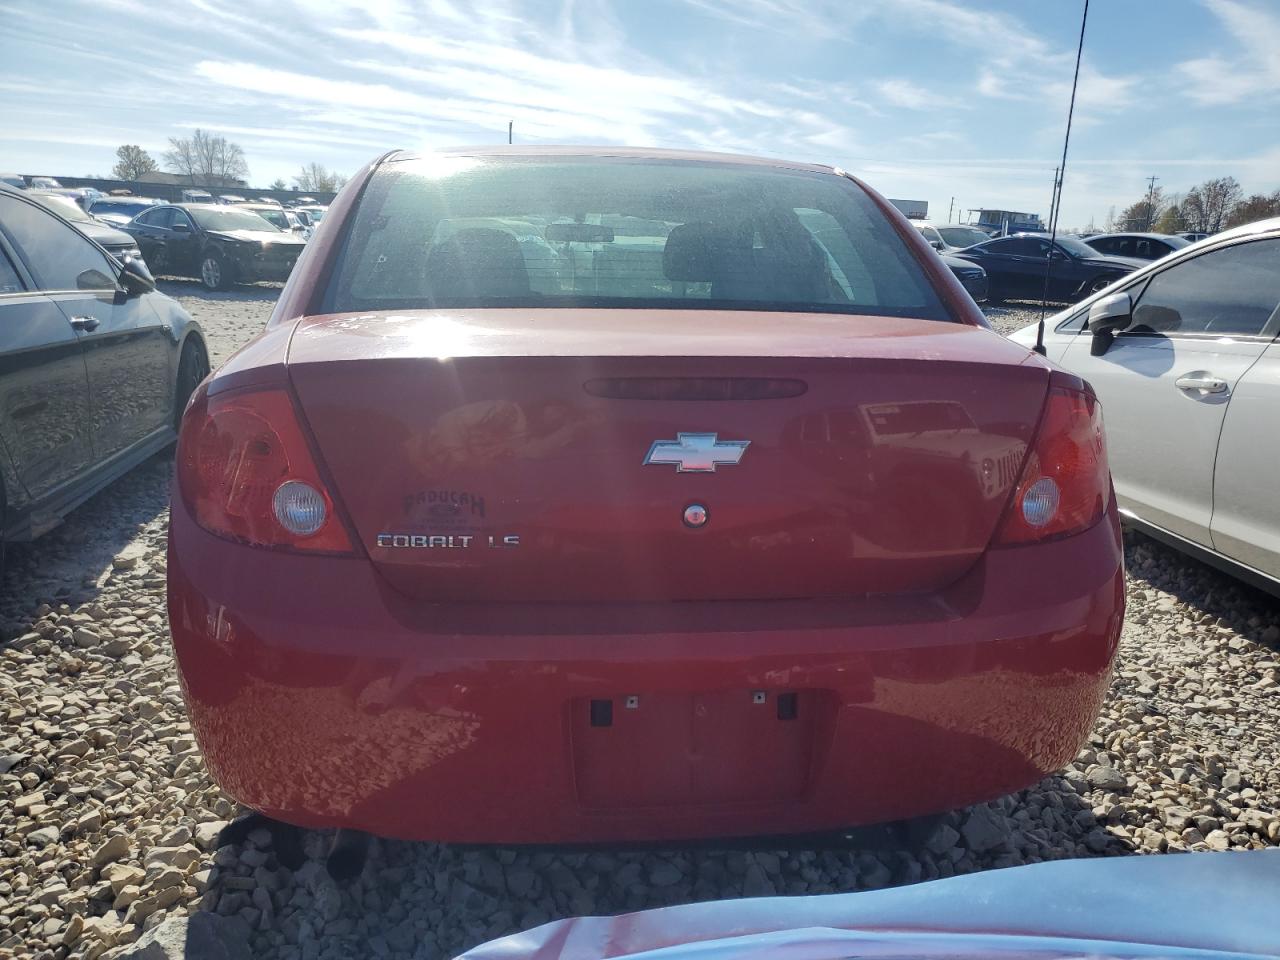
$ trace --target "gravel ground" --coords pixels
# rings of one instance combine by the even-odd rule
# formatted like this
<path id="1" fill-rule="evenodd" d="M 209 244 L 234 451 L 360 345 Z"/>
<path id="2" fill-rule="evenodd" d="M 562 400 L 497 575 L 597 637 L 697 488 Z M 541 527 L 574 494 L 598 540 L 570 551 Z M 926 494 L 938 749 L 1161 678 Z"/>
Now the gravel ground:
<path id="1" fill-rule="evenodd" d="M 483 940 L 566 915 L 618 912 L 697 899 L 860 890 L 1048 859 L 1280 845 L 1280 604 L 1144 537 L 1126 535 L 1129 609 L 1115 682 L 1090 742 L 1069 768 L 1014 796 L 948 815 L 926 832 L 907 838 L 872 829 L 838 841 L 632 850 L 474 849 L 376 840 L 362 876 L 347 885 L 334 884 L 321 865 L 325 836 L 307 834 L 304 863 L 289 870 L 265 830 L 218 849 L 218 830 L 238 811 L 208 779 L 184 715 L 170 654 L 164 615 L 164 547 L 170 463 L 158 457 L 100 494 L 40 542 L 10 548 L 0 605 L 0 957 L 447 957 Z M 279 289 L 262 285 L 210 297 L 193 284 L 164 283 L 205 326 L 215 365 L 264 324 Z M 997 327 L 1006 333 L 1039 316 L 1032 308 L 991 309 Z"/>

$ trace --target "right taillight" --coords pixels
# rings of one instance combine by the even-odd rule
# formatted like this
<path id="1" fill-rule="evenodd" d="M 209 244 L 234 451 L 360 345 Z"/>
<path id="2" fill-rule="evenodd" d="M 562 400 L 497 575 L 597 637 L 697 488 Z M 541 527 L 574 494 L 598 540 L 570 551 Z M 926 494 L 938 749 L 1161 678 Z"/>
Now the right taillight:
<path id="1" fill-rule="evenodd" d="M 320 474 L 288 392 L 282 389 L 261 389 L 209 396 L 200 390 L 184 417 L 178 445 L 176 472 L 179 492 L 198 525 L 216 535 L 255 546 L 282 547 L 306 551 L 351 552 L 351 542 Z"/>
<path id="2" fill-rule="evenodd" d="M 1106 513 L 1110 492 L 1110 479 L 1106 455 L 1101 408 L 1093 393 L 1056 385 L 1050 387 L 1036 438 L 994 541 L 996 545 L 1022 544 L 1068 536 L 1089 528 Z"/>

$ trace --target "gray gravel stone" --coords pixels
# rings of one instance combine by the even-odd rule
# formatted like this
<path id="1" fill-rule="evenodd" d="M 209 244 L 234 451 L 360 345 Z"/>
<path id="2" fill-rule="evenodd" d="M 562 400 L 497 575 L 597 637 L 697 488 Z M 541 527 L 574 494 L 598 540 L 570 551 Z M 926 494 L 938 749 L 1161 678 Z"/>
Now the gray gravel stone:
<path id="1" fill-rule="evenodd" d="M 966 846 L 971 850 L 982 853 L 1003 845 L 1009 837 L 1009 823 L 987 805 L 978 805 L 973 808 L 961 826 L 960 831 Z"/>
<path id="2" fill-rule="evenodd" d="M 191 916 L 172 917 L 161 923 L 117 956 L 117 960 L 251 960 L 254 956 L 249 940 L 250 930 L 248 925 L 239 917 L 224 917 L 209 913 L 198 913 Z"/>

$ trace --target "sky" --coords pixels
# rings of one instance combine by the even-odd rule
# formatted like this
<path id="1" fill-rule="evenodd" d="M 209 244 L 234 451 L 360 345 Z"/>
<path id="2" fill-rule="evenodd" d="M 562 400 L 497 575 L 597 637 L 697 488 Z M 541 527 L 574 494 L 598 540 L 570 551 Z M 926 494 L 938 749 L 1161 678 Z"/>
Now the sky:
<path id="1" fill-rule="evenodd" d="M 517 143 L 627 144 L 747 153 L 840 165 L 889 197 L 928 200 L 933 220 L 981 206 L 1048 214 L 1054 169 L 1060 161 L 1083 0 L 395 0 L 275 2 L 221 0 L 0 0 L 0 170 L 65 176 L 109 175 L 117 145 L 136 142 L 160 160 L 169 140 L 203 127 L 242 145 L 255 187 L 315 162 L 348 174 L 389 149 L 505 142 L 509 120 Z M 1148 177 L 1175 194 L 1209 177 L 1235 175 L 1247 194 L 1280 189 L 1280 3 L 1275 0 L 1092 0 L 1060 217 L 1063 227 L 1095 225 L 1144 194 Z"/>

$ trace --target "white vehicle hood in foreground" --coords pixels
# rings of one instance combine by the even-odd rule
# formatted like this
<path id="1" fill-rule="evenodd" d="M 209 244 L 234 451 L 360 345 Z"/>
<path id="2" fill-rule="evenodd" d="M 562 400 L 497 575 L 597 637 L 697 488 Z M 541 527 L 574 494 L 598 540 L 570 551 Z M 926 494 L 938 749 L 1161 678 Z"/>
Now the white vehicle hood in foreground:
<path id="1" fill-rule="evenodd" d="M 1175 958 L 1179 960 L 1280 957 L 1280 932 L 1276 896 L 1280 888 L 1280 850 L 1059 861 L 998 870 L 884 890 L 823 896 L 757 898 L 682 905 L 611 918 L 583 918 L 558 921 L 479 946 L 461 956 L 467 960 L 783 960 L 841 960 L 858 957 L 966 960 L 982 958 Z"/>

